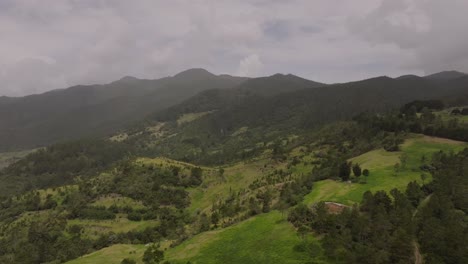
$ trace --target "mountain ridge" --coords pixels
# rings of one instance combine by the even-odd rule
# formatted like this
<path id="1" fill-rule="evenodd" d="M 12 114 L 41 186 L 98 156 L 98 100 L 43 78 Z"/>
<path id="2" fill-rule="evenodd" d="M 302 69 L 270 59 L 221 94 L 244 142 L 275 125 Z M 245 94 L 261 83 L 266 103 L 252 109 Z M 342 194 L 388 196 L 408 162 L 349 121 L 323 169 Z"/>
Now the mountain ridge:
<path id="1" fill-rule="evenodd" d="M 459 95 L 461 103 L 468 97 L 464 93 L 468 77 L 464 75 L 458 78 L 436 79 L 416 76 L 392 78 L 385 76 L 381 76 L 353 82 L 336 84 L 326 84 L 313 81 L 291 74 L 276 74 L 264 77 L 252 78 L 213 74 L 204 69 L 193 68 L 168 77 L 152 80 L 126 76 L 110 84 L 90 85 L 77 85 L 64 89 L 51 91 L 41 94 L 22 97 L 0 97 L 0 152 L 45 146 L 63 140 L 74 139 L 86 136 L 103 136 L 111 134 L 146 117 L 157 120 L 171 120 L 184 113 L 210 111 L 220 109 L 242 107 L 256 111 L 251 107 L 272 104 L 284 105 L 286 100 L 297 101 L 305 108 L 311 108 L 310 104 L 322 105 L 322 102 L 315 102 L 316 97 L 322 97 L 326 101 L 341 105 L 349 104 L 350 112 L 364 109 L 348 103 L 351 97 L 364 102 L 382 100 L 381 104 L 368 109 L 389 109 L 397 103 L 406 103 L 411 99 L 422 99 L 432 96 L 444 96 L 452 98 L 452 102 L 457 102 L 453 98 Z M 253 117 L 259 113 L 269 114 L 277 112 L 276 108 L 252 113 Z M 376 92 L 387 93 L 387 97 L 377 97 Z M 346 87 L 354 87 L 354 93 L 350 93 Z M 254 120 L 249 115 L 245 120 Z M 347 93 L 348 99 L 341 95 Z M 321 107 L 315 111 L 322 112 Z M 447 72 L 441 72 L 442 77 Z M 309 98 L 309 103 L 303 98 Z M 227 115 L 228 120 L 233 118 Z"/>
<path id="2" fill-rule="evenodd" d="M 206 89 L 226 89 L 236 86 L 247 79 L 234 76 L 228 78 L 224 76 L 220 77 L 212 74 L 204 74 L 194 79 L 192 70 L 192 75 L 183 74 L 152 80 L 124 77 L 117 81 L 106 84 L 90 85 L 76 85 L 68 88 L 49 91 L 42 94 L 38 94 L 21 97 L 1 97 L 0 102 L 0 151 L 5 151 L 44 146 L 62 140 L 78 138 L 84 136 L 103 136 L 140 119 L 150 113 L 178 103 Z M 95 113 L 89 110 L 96 109 Z"/>

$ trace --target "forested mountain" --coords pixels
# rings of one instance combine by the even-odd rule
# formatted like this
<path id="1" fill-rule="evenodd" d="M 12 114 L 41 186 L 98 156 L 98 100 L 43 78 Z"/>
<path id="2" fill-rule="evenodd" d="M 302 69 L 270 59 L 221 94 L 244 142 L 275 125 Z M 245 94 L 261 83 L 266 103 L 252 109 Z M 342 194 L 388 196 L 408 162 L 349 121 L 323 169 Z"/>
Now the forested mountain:
<path id="1" fill-rule="evenodd" d="M 77 138 L 90 135 L 95 136 L 102 136 L 142 118 L 152 112 L 163 109 L 180 102 L 204 90 L 211 89 L 224 89 L 234 87 L 245 81 L 246 78 L 223 75 L 217 76 L 202 69 L 190 69 L 174 76 L 155 80 L 148 80 L 126 77 L 106 85 L 76 86 L 61 90 L 56 90 L 37 95 L 33 95 L 17 98 L 0 97 L 0 151 L 34 147 L 47 145 L 58 141 Z"/>
<path id="2" fill-rule="evenodd" d="M 265 97 L 271 97 L 284 95 L 296 91 L 327 86 L 324 84 L 304 79 L 300 77 L 290 74 L 286 75 L 278 74 L 266 77 L 253 78 L 244 82 L 238 86 L 231 89 L 213 89 L 202 92 L 186 100 L 179 104 L 164 110 L 154 113 L 151 118 L 157 120 L 172 120 L 185 113 L 209 111 L 229 108 L 240 105 L 246 105 L 255 104 L 256 100 L 261 100 Z"/>
<path id="3" fill-rule="evenodd" d="M 159 137 L 156 144 L 148 144 L 156 140 L 148 133 L 141 133 L 129 140 L 138 146 L 144 146 L 145 153 L 152 155 L 166 155 L 173 158 L 208 163 L 222 157 L 218 162 L 223 163 L 235 157 L 245 156 L 244 149 L 256 150 L 254 142 L 267 142 L 287 131 L 303 131 L 316 128 L 333 121 L 349 119 L 361 112 L 384 112 L 399 108 L 402 105 L 414 100 L 440 99 L 447 105 L 468 103 L 468 78 L 464 77 L 442 81 L 435 81 L 415 76 L 394 79 L 387 77 L 379 77 L 350 83 L 320 86 L 305 82 L 293 82 L 298 79 L 289 76 L 275 75 L 267 78 L 249 80 L 238 87 L 227 90 L 212 90 L 206 91 L 164 111 L 154 114 L 149 122 L 166 122 L 165 132 L 168 137 Z M 263 83 L 282 83 L 287 87 L 296 87 L 293 91 L 274 94 L 266 96 L 260 92 L 256 92 L 259 86 L 249 86 L 249 84 Z M 178 118 L 188 113 L 210 113 L 190 123 L 173 126 Z M 226 146 L 232 146 L 229 155 Z M 134 134 L 143 128 L 139 128 L 132 132 Z M 237 133 L 240 131 L 248 133 Z"/>
<path id="4" fill-rule="evenodd" d="M 215 76 L 203 70 L 189 70 L 173 77 L 152 81 L 126 77 L 110 86 L 121 92 L 134 87 L 134 99 L 140 103 L 154 100 L 152 94 L 164 93 L 166 100 L 175 102 L 176 89 L 189 89 L 193 85 L 202 85 L 201 92 L 168 108 L 153 112 L 134 125 L 109 136 L 56 143 L 21 157 L 0 171 L 0 263 L 7 263 L 106 263 L 355 263 L 460 263 L 466 263 L 466 192 L 468 116 L 468 76 L 435 79 L 413 76 L 396 78 L 380 77 L 350 83 L 327 85 L 310 81 L 291 75 L 275 75 L 261 78 L 245 79 L 223 75 Z M 92 91 L 96 96 L 79 93 L 80 87 L 45 94 L 60 102 L 54 94 L 74 94 L 86 102 L 93 101 L 98 109 L 119 111 L 113 103 L 133 109 L 136 103 L 110 96 L 97 87 L 84 87 L 82 91 Z M 26 98 L 1 98 L 3 105 L 15 105 Z M 147 82 L 149 86 L 137 89 L 134 85 Z M 81 121 L 75 123 L 91 122 L 89 118 L 81 116 Z M 78 112 L 92 113 L 93 107 Z M 152 86 L 153 82 L 160 83 L 157 89 Z M 61 105 L 57 103 L 49 111 Z"/>
<path id="5" fill-rule="evenodd" d="M 173 119 L 184 113 L 199 112 L 217 110 L 223 110 L 212 117 L 225 114 L 230 116 L 229 119 L 239 119 L 239 125 L 247 125 L 249 118 L 256 121 L 267 119 L 272 122 L 278 121 L 283 118 L 288 120 L 290 116 L 305 118 L 304 122 L 317 122 L 348 117 L 363 111 L 383 111 L 391 109 L 416 99 L 444 98 L 448 102 L 468 96 L 468 76 L 440 81 L 435 81 L 426 78 L 414 76 L 393 79 L 388 77 L 379 77 L 351 83 L 329 85 L 325 85 L 305 80 L 292 75 L 276 75 L 268 77 L 252 79 L 233 89 L 223 91 L 217 90 L 206 91 L 164 111 L 159 112 L 154 115 L 154 119 L 161 121 Z M 281 117 L 285 112 L 289 112 L 285 116 Z M 223 117 L 228 123 L 237 121 L 228 121 Z"/>
<path id="6" fill-rule="evenodd" d="M 1 97 L 0 102 L 0 151 L 14 150 L 48 145 L 55 142 L 87 136 L 102 136 L 116 131 L 143 118 L 151 113 L 151 119 L 161 121 L 173 120 L 185 113 L 218 111 L 210 117 L 221 121 L 217 128 L 227 130 L 245 126 L 260 125 L 259 122 L 274 123 L 286 121 L 283 125 L 299 125 L 308 127 L 328 121 L 352 117 L 353 113 L 364 111 L 384 111 L 416 99 L 444 98 L 447 103 L 460 104 L 468 99 L 466 89 L 468 81 L 466 74 L 455 72 L 444 72 L 423 77 L 405 76 L 395 79 L 380 77 L 351 83 L 328 85 L 307 80 L 290 74 L 286 75 L 278 74 L 267 77 L 249 79 L 224 75 L 217 76 L 202 69 L 191 69 L 170 77 L 154 80 L 143 80 L 132 77 L 125 77 L 115 82 L 105 85 L 77 86 L 66 89 L 18 98 Z"/>

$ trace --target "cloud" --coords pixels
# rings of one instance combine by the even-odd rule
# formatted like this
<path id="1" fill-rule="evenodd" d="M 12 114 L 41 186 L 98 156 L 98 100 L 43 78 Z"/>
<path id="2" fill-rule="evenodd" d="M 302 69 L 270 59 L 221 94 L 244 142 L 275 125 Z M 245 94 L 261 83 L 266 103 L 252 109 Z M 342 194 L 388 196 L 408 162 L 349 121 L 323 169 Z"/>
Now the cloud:
<path id="1" fill-rule="evenodd" d="M 372 43 L 377 44 L 393 44 L 405 51 L 411 52 L 413 56 L 402 62 L 405 67 L 422 70 L 427 74 L 452 69 L 468 72 L 468 34 L 466 34 L 466 25 L 468 25 L 468 17 L 465 12 L 468 8 L 468 1 L 456 0 L 441 1 L 437 0 L 394 0 L 390 1 L 383 1 L 380 6 L 361 19 L 356 19 L 352 25 L 353 31 Z"/>
<path id="2" fill-rule="evenodd" d="M 107 83 L 127 75 L 143 78 L 157 78 L 167 76 L 192 67 L 202 67 L 213 72 L 257 76 L 278 73 L 292 73 L 322 82 L 338 82 L 359 79 L 384 74 L 394 76 L 407 73 L 420 73 L 452 68 L 467 71 L 466 40 L 465 33 L 467 2 L 462 0 L 362 0 L 358 1 L 340 0 L 291 0 L 287 1 L 257 0 L 220 1 L 212 0 L 141 0 L 137 1 L 117 0 L 61 0 L 1 0 L 0 5 L 0 95 L 23 95 L 80 84 Z"/>
<path id="3" fill-rule="evenodd" d="M 242 76 L 257 77 L 258 75 L 261 71 L 263 67 L 263 63 L 261 62 L 260 58 L 257 54 L 253 54 L 244 58 L 240 61 L 239 66 L 237 73 L 237 75 Z"/>

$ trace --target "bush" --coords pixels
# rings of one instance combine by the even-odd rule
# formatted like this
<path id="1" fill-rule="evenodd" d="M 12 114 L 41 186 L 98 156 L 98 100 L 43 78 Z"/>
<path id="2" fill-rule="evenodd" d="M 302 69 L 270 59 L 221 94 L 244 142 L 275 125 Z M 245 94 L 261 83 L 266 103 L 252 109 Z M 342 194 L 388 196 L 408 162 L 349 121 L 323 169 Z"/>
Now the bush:
<path id="1" fill-rule="evenodd" d="M 136 264 L 136 261 L 132 259 L 126 258 L 122 260 L 121 263 L 122 264 Z"/>
<path id="2" fill-rule="evenodd" d="M 89 208 L 85 208 L 78 212 L 78 217 L 80 218 L 89 219 L 104 220 L 108 220 L 115 219 L 115 214 L 107 210 L 103 207 L 104 208 L 98 207 L 87 207 Z"/>
<path id="3" fill-rule="evenodd" d="M 142 215 L 140 213 L 136 212 L 132 212 L 130 213 L 129 213 L 127 218 L 131 221 L 141 221 L 142 219 Z"/>
<path id="4" fill-rule="evenodd" d="M 364 169 L 362 173 L 364 176 L 368 177 L 370 175 L 370 171 L 368 169 Z"/>

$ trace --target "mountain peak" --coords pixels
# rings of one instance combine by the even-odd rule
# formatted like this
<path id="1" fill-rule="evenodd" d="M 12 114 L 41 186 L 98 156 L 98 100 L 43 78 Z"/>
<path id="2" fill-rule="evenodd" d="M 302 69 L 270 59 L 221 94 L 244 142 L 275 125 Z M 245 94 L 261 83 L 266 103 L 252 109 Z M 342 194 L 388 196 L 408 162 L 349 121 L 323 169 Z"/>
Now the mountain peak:
<path id="1" fill-rule="evenodd" d="M 216 76 L 210 72 L 204 69 L 200 68 L 193 68 L 181 72 L 173 76 L 175 77 L 174 78 L 194 79 L 206 78 L 210 78 Z"/>
<path id="2" fill-rule="evenodd" d="M 415 79 L 420 78 L 419 76 L 412 74 L 406 74 L 408 75 L 403 75 L 395 78 L 396 80 L 411 79 Z"/>
<path id="3" fill-rule="evenodd" d="M 117 81 L 115 82 L 126 83 L 131 83 L 139 80 L 138 78 L 131 76 L 125 76 L 123 77 Z"/>
<path id="4" fill-rule="evenodd" d="M 462 77 L 467 76 L 467 74 L 462 72 L 451 70 L 453 71 L 444 71 L 428 75 L 423 78 L 425 78 L 433 80 L 449 80 L 458 78 Z"/>

